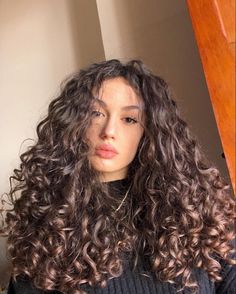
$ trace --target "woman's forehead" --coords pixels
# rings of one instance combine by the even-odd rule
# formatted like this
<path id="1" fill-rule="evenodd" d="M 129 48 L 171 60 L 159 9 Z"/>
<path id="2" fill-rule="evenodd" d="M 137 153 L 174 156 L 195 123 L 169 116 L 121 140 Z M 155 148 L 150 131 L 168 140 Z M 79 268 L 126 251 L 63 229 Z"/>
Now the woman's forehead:
<path id="1" fill-rule="evenodd" d="M 143 112 L 143 106 L 137 102 L 137 103 L 132 104 L 128 104 L 126 103 L 125 105 L 121 105 L 121 110 L 136 110 L 141 112 L 142 110 Z M 94 105 L 98 105 L 104 108 L 109 108 L 109 102 L 108 105 L 104 99 L 102 99 L 94 97 L 93 102 Z"/>
<path id="2" fill-rule="evenodd" d="M 92 92 L 93 94 L 94 99 L 94 103 L 97 103 L 105 107 L 114 101 L 116 102 L 120 102 L 121 103 L 123 108 L 128 110 L 131 109 L 136 109 L 140 111 L 143 111 L 144 107 L 144 103 L 142 98 L 141 97 L 128 81 L 121 77 L 116 77 L 118 78 L 114 78 L 103 81 L 100 87 L 98 88 L 99 87 L 94 88 Z"/>

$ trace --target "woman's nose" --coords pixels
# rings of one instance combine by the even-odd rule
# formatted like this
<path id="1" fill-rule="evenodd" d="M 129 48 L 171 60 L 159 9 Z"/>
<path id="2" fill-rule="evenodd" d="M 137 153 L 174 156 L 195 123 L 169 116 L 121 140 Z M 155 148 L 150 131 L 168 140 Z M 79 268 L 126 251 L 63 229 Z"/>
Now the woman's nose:
<path id="1" fill-rule="evenodd" d="M 108 118 L 102 127 L 101 132 L 101 138 L 115 138 L 116 136 L 117 127 L 116 124 L 115 120 L 111 118 Z"/>

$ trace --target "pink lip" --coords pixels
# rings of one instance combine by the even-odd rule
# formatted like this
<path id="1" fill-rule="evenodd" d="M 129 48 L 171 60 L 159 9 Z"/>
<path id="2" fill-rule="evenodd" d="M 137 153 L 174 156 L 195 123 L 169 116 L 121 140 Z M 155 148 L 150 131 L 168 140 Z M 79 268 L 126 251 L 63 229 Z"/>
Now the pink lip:
<path id="1" fill-rule="evenodd" d="M 103 144 L 96 147 L 95 152 L 95 154 L 103 158 L 108 158 L 106 159 L 112 158 L 118 154 L 117 150 L 112 146 L 107 144 Z"/>

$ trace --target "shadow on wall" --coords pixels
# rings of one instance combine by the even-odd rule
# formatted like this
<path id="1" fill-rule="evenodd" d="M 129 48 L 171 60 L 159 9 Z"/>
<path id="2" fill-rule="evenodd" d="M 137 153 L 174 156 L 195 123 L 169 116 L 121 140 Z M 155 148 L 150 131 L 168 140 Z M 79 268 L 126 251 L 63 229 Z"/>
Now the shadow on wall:
<path id="1" fill-rule="evenodd" d="M 201 62 L 186 2 L 183 0 L 174 3 L 170 0 L 151 0 L 147 1 L 135 0 L 110 1 L 107 7 L 103 6 L 104 2 L 101 0 L 97 0 L 100 16 L 105 16 L 101 21 L 101 26 L 104 42 L 104 46 L 107 59 L 119 57 L 124 60 L 132 58 L 140 58 L 157 74 L 163 77 L 171 86 L 176 95 L 177 100 L 183 116 L 198 139 L 204 151 L 213 165 L 217 166 L 224 178 L 230 183 L 230 179 L 225 159 L 222 156 L 223 149 L 221 143 L 209 95 Z M 109 36 L 109 27 L 104 18 L 110 13 L 104 9 L 108 8 L 113 16 L 114 27 L 117 27 L 116 36 L 113 37 L 113 42 L 110 42 Z M 198 118 L 201 113 L 201 119 Z"/>
<path id="2" fill-rule="evenodd" d="M 88 65 L 88 64 L 104 60 L 105 56 L 102 39 L 99 19 L 97 9 L 96 1 L 76 0 L 71 0 L 66 2 L 68 12 L 69 16 L 72 37 L 74 44 L 74 54 L 77 64 L 80 68 Z"/>

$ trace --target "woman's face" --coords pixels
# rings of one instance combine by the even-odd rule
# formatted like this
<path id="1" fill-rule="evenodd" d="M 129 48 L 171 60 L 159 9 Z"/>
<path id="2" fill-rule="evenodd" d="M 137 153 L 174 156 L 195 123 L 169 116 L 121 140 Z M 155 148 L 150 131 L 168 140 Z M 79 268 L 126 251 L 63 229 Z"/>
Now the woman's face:
<path id="1" fill-rule="evenodd" d="M 140 97 L 136 94 L 132 88 L 124 78 L 119 77 L 104 81 L 99 91 L 95 97 L 92 107 L 92 117 L 91 124 L 86 132 L 86 136 L 89 141 L 91 151 L 89 157 L 92 167 L 100 173 L 101 177 L 101 181 L 109 181 L 121 179 L 126 177 L 129 165 L 134 158 L 137 151 L 137 148 L 144 131 L 141 122 L 143 111 L 143 103 Z"/>

